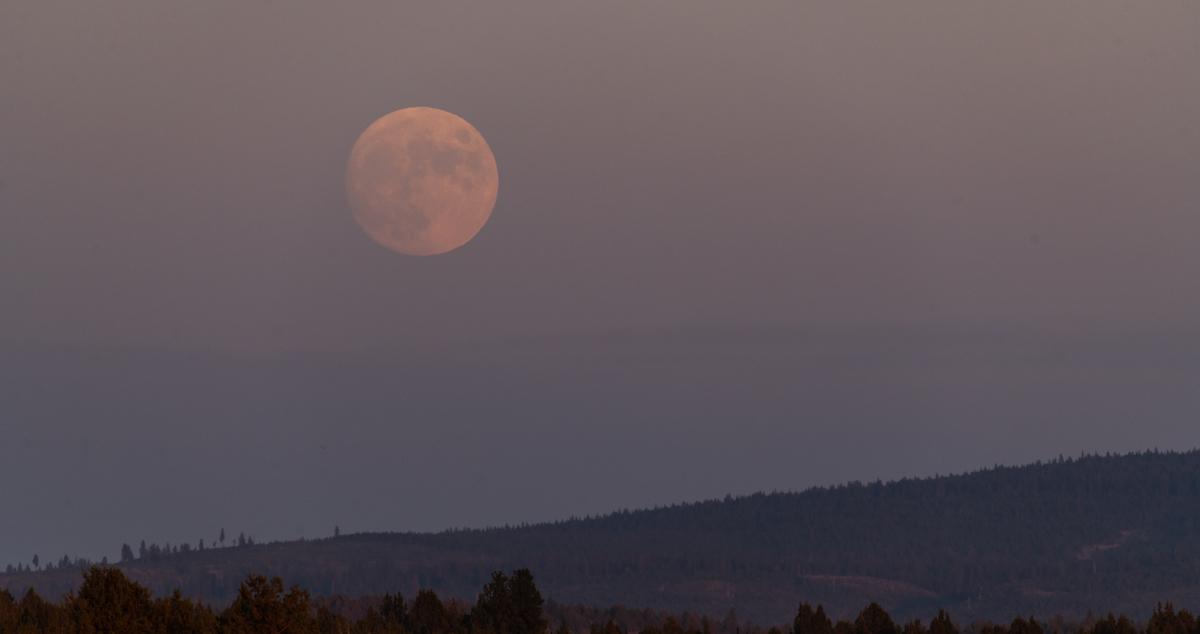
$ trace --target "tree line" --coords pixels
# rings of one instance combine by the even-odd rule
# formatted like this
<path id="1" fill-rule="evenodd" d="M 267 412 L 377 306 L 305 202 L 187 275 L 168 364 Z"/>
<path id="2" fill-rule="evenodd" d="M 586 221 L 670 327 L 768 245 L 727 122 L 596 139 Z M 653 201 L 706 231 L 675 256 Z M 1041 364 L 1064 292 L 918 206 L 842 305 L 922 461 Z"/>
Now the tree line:
<path id="1" fill-rule="evenodd" d="M 227 538 L 225 529 L 221 528 L 216 539 L 208 543 L 203 539 L 199 539 L 196 545 L 186 542 L 176 544 L 166 543 L 160 545 L 142 540 L 136 551 L 127 543 L 122 544 L 120 550 L 120 563 L 139 561 L 154 562 L 170 556 L 204 551 L 208 549 L 231 547 L 246 547 L 255 545 L 255 539 L 243 532 L 236 537 Z M 44 560 L 37 554 L 33 554 L 29 566 L 22 562 L 6 565 L 4 571 L 7 574 L 76 569 L 85 570 L 95 565 L 108 565 L 109 561 L 107 555 L 97 562 L 87 558 L 65 555 L 57 560 Z M 340 535 L 340 528 L 335 527 L 335 536 Z"/>
<path id="2" fill-rule="evenodd" d="M 139 560 L 146 561 L 156 561 L 166 556 L 185 554 L 195 551 L 202 552 L 210 548 L 225 548 L 227 540 L 225 531 L 223 527 L 219 532 L 217 539 L 207 544 L 204 539 L 200 539 L 194 547 L 187 542 L 173 545 L 169 543 L 160 546 L 154 543 L 148 544 L 144 539 L 140 542 L 136 555 L 132 547 L 126 543 L 121 546 L 121 562 L 126 563 Z M 235 538 L 230 539 L 228 545 L 232 547 L 240 547 L 255 546 L 255 539 L 242 532 Z"/>
<path id="3" fill-rule="evenodd" d="M 84 572 L 81 587 L 58 602 L 48 602 L 31 589 L 19 599 L 0 589 L 0 634 L 25 633 L 234 634 L 268 633 L 279 634 L 693 634 L 764 634 L 761 628 L 728 620 L 719 623 L 690 615 L 656 615 L 637 623 L 619 623 L 620 609 L 610 610 L 608 620 L 592 622 L 584 629 L 570 627 L 566 614 L 572 609 L 559 606 L 555 611 L 561 615 L 556 625 L 547 617 L 546 604 L 529 570 L 522 568 L 511 573 L 495 572 L 472 605 L 442 601 L 433 590 L 419 590 L 410 603 L 400 593 L 367 600 L 365 607 L 343 598 L 316 601 L 300 587 L 285 588 L 281 579 L 252 574 L 242 582 L 235 599 L 221 610 L 175 593 L 159 598 L 112 566 L 93 566 Z M 1040 622 L 1032 617 L 1018 617 L 1006 624 L 974 623 L 962 629 L 942 610 L 927 625 L 918 619 L 898 624 L 882 606 L 872 602 L 853 619 L 833 620 L 822 607 L 802 603 L 790 625 L 769 628 L 767 634 L 1200 634 L 1200 621 L 1190 612 L 1159 603 L 1145 624 L 1111 614 L 1071 626 Z"/>
<path id="4" fill-rule="evenodd" d="M 185 597 L 178 590 L 166 597 L 154 598 L 147 588 L 129 579 L 116 567 L 94 566 L 83 573 L 83 581 L 77 592 L 68 594 L 59 602 L 49 602 L 30 589 L 19 600 L 6 590 L 0 590 L 0 633 L 83 633 L 118 632 L 132 634 L 248 634 L 252 633 L 301 634 L 355 634 L 364 632 L 387 634 L 549 634 L 543 611 L 544 601 L 528 570 L 515 570 L 511 576 L 497 571 L 469 610 L 454 602 L 444 603 L 432 590 L 420 590 L 409 604 L 400 594 L 388 595 L 371 602 L 363 615 L 357 618 L 338 609 L 340 601 L 314 601 L 306 591 L 294 586 L 286 590 L 281 579 L 254 575 L 244 579 L 233 602 L 221 610 Z"/>

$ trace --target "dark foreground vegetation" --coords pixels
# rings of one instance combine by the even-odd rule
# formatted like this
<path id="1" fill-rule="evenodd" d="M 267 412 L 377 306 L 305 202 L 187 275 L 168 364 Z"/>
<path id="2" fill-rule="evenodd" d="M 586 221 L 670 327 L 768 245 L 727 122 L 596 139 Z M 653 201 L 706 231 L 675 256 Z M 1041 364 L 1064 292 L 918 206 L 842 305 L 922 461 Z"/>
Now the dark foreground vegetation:
<path id="1" fill-rule="evenodd" d="M 964 621 L 1009 619 L 1014 614 L 1058 614 L 1080 620 L 1090 612 L 1114 610 L 1144 622 L 1157 601 L 1200 606 L 1200 452 L 1069 457 L 1020 467 L 997 467 L 957 476 L 852 483 L 794 493 L 768 493 L 543 524 L 425 534 L 356 534 L 327 539 L 212 548 L 131 549 L 121 557 L 120 571 L 160 596 L 177 589 L 210 605 L 226 605 L 238 595 L 240 582 L 252 573 L 279 576 L 317 596 L 373 596 L 435 587 L 444 598 L 471 602 L 494 570 L 533 569 L 545 593 L 564 603 L 584 605 L 634 605 L 674 613 L 725 615 L 730 609 L 759 623 L 779 623 L 791 617 L 798 596 L 823 605 L 834 614 L 852 614 L 874 600 L 902 621 L 946 609 Z M 49 572 L 24 570 L 0 576 L 0 585 L 17 594 L 30 587 L 55 600 L 79 587 L 81 568 L 68 565 Z"/>
<path id="2" fill-rule="evenodd" d="M 295 586 L 286 590 L 281 579 L 252 576 L 241 582 L 236 598 L 221 611 L 176 593 L 156 600 L 148 590 L 111 567 L 94 567 L 84 572 L 80 589 L 58 602 L 48 602 L 31 589 L 19 601 L 6 591 L 0 591 L 0 634 L 13 633 L 226 633 L 329 634 L 340 633 L 453 634 L 751 634 L 763 634 L 764 629 L 729 618 L 719 622 L 686 614 L 676 616 L 618 609 L 602 611 L 556 606 L 557 624 L 553 623 L 529 570 L 517 570 L 510 576 L 495 571 L 472 605 L 442 601 L 433 591 L 420 590 L 409 604 L 400 594 L 358 601 L 341 598 L 330 601 L 314 601 L 307 592 Z M 871 603 L 852 620 L 833 621 L 821 608 L 802 603 L 789 625 L 771 627 L 765 634 L 1200 634 L 1200 622 L 1188 611 L 1177 611 L 1169 604 L 1159 604 L 1145 624 L 1139 625 L 1127 617 L 1111 615 L 1070 625 L 1059 619 L 1046 623 L 1019 617 L 1007 624 L 975 623 L 962 629 L 940 610 L 927 626 L 917 619 L 900 625 L 879 604 Z M 581 627 L 568 621 L 588 616 L 593 619 Z"/>

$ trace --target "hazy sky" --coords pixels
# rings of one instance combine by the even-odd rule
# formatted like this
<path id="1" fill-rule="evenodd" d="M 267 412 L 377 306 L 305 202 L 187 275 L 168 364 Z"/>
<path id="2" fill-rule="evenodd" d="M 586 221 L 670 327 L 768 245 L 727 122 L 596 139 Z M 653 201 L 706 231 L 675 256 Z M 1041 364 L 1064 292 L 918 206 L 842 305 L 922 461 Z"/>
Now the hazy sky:
<path id="1" fill-rule="evenodd" d="M 211 539 L 221 526 L 271 539 L 346 530 L 423 529 L 548 518 L 739 492 L 952 470 L 1094 450 L 1200 445 L 1200 247 L 1200 5 L 1180 1 L 642 2 L 351 2 L 215 0 L 208 2 L 9 0 L 0 5 L 0 486 L 0 562 L 116 553 L 121 541 Z M 357 135 L 380 114 L 421 104 L 459 113 L 485 135 L 500 165 L 500 196 L 490 222 L 469 245 L 444 257 L 410 258 L 380 249 L 355 225 L 342 195 L 345 159 Z"/>

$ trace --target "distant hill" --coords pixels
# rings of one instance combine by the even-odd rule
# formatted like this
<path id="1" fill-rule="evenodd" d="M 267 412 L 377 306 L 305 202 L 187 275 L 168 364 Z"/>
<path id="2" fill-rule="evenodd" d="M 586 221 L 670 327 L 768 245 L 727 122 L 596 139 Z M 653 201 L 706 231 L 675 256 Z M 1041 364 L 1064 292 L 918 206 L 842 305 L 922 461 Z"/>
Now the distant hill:
<path id="1" fill-rule="evenodd" d="M 430 534 L 359 534 L 328 539 L 206 550 L 119 565 L 130 577 L 162 593 L 177 587 L 204 600 L 226 602 L 248 572 L 278 575 L 317 594 L 369 595 L 400 591 L 411 597 L 419 586 L 471 601 L 492 570 L 529 567 L 546 596 L 559 602 L 604 606 L 613 604 L 723 615 L 731 608 L 761 624 L 789 621 L 799 600 L 825 604 L 836 615 L 848 615 L 874 599 L 898 616 L 926 617 L 945 606 L 961 623 L 975 618 L 1010 618 L 1014 614 L 1081 616 L 1087 612 L 1115 610 L 1144 617 L 1158 600 L 1200 608 L 1200 451 L 1083 457 L 1017 467 L 998 467 L 956 476 L 844 485 L 792 493 L 761 494 L 545 524 Z M 31 585 L 50 596 L 70 590 L 80 577 L 76 571 L 0 575 L 0 585 L 18 592 Z M 816 448 L 797 447 L 797 460 Z"/>

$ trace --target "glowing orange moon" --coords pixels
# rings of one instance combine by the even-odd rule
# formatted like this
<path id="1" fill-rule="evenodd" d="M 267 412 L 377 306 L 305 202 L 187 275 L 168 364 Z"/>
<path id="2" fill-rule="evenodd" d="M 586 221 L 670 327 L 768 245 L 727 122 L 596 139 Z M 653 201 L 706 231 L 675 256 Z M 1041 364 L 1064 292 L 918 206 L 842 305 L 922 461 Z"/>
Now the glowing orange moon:
<path id="1" fill-rule="evenodd" d="M 376 120 L 359 137 L 352 148 L 346 168 L 345 183 L 347 198 L 356 221 L 373 241 L 396 252 L 412 255 L 433 255 L 449 252 L 464 245 L 478 233 L 490 217 L 498 193 L 498 171 L 493 152 L 479 131 L 459 116 L 436 108 L 414 107 L 395 111 Z"/>

